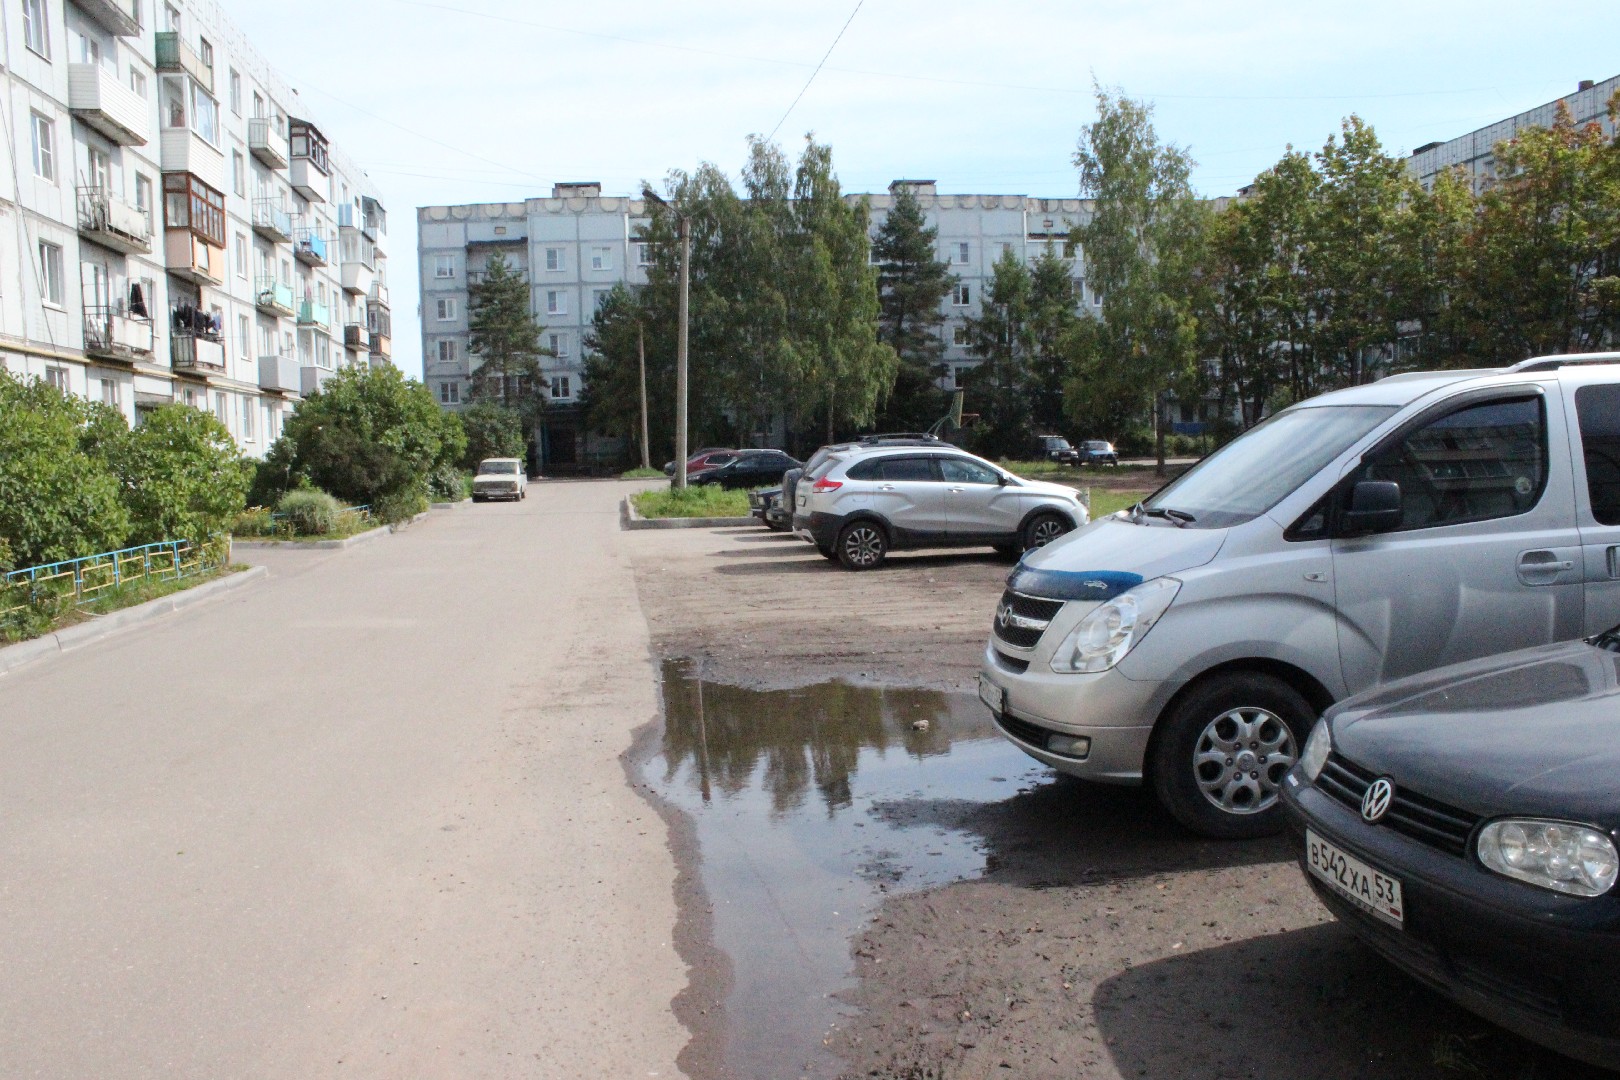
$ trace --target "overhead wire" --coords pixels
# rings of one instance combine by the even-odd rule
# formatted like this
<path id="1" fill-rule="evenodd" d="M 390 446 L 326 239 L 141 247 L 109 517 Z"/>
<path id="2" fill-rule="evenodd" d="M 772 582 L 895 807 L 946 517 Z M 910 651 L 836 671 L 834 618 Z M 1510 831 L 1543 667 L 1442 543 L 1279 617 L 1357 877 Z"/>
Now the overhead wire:
<path id="1" fill-rule="evenodd" d="M 843 36 L 863 5 L 865 0 L 857 0 L 855 7 L 810 75 L 803 87 L 767 137 L 767 142 L 773 140 L 777 132 L 802 99 Z"/>

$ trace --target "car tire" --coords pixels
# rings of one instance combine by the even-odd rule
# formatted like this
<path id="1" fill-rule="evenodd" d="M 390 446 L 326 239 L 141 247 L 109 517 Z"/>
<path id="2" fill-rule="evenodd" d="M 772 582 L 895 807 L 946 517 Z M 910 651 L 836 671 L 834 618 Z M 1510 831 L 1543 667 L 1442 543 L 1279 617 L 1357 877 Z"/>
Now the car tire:
<path id="1" fill-rule="evenodd" d="M 1165 809 L 1188 830 L 1217 839 L 1251 839 L 1273 834 L 1284 826 L 1279 796 L 1284 776 L 1298 759 L 1316 711 L 1296 689 L 1276 677 L 1254 672 L 1231 672 L 1211 676 L 1188 687 L 1161 717 L 1149 754 L 1148 768 L 1154 792 Z"/>
<path id="2" fill-rule="evenodd" d="M 780 533 L 788 531 L 788 526 L 784 524 L 766 519 L 765 526 L 771 531 Z"/>
<path id="3" fill-rule="evenodd" d="M 883 528 L 874 521 L 863 519 L 847 524 L 839 531 L 835 546 L 837 557 L 845 568 L 854 571 L 862 571 L 874 569 L 882 563 L 888 550 L 888 538 Z"/>
<path id="4" fill-rule="evenodd" d="M 472 502 L 476 504 L 484 501 L 483 497 L 475 494 L 471 498 Z"/>
<path id="5" fill-rule="evenodd" d="M 1021 540 L 1023 550 L 1028 551 L 1047 545 L 1073 529 L 1072 523 L 1060 514 L 1054 513 L 1042 513 L 1034 516 L 1026 523 L 1022 531 Z"/>
<path id="6" fill-rule="evenodd" d="M 831 561 L 839 561 L 839 556 L 836 547 L 817 544 L 816 549 L 823 557 Z"/>

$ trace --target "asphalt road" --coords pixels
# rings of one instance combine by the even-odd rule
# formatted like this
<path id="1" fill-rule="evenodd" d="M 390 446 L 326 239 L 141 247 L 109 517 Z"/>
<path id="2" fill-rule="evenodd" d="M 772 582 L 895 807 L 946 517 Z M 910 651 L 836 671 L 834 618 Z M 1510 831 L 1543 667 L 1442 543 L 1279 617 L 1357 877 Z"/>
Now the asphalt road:
<path id="1" fill-rule="evenodd" d="M 687 1034 L 669 1010 L 687 975 L 673 945 L 675 869 L 663 820 L 628 786 L 619 756 L 657 709 L 656 671 L 615 511 L 623 484 L 537 484 L 526 503 L 460 507 L 348 552 L 250 552 L 273 572 L 263 584 L 0 678 L 0 1077 L 20 1078 L 623 1077 L 671 1076 Z"/>

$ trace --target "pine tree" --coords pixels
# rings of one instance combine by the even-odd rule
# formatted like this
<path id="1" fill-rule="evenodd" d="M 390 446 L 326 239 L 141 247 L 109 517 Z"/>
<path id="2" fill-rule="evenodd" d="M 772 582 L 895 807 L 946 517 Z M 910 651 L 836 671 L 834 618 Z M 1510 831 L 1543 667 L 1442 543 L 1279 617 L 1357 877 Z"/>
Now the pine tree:
<path id="1" fill-rule="evenodd" d="M 878 284 L 881 308 L 879 338 L 896 352 L 899 362 L 895 385 L 882 412 L 880 425 L 888 430 L 921 430 L 934 422 L 946 409 L 946 396 L 938 387 L 945 345 L 940 333 L 945 320 L 941 304 L 958 281 L 946 262 L 936 258 L 937 227 L 928 226 L 920 202 L 913 193 L 902 188 L 872 243 L 872 252 L 878 264 Z"/>
<path id="2" fill-rule="evenodd" d="M 972 428 L 972 443 L 977 452 L 994 457 L 1020 457 L 1030 433 L 1030 359 L 1036 349 L 1032 285 L 1030 270 L 1009 249 L 994 265 L 991 280 L 985 291 L 980 317 L 968 319 L 968 337 L 971 350 L 982 360 L 969 376 L 966 391 L 966 410 L 979 416 Z"/>
<path id="3" fill-rule="evenodd" d="M 520 411 L 532 425 L 544 406 L 543 381 L 539 360 L 550 352 L 541 345 L 542 328 L 530 310 L 530 288 L 525 278 L 498 253 L 490 260 L 485 278 L 469 288 L 469 352 L 479 362 L 471 377 L 471 401 L 495 401 Z"/>

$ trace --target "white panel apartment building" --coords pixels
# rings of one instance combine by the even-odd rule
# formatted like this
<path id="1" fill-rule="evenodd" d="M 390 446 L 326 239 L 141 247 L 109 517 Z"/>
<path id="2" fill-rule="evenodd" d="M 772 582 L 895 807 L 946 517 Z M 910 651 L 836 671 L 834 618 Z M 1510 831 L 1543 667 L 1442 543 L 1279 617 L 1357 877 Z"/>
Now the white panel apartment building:
<path id="1" fill-rule="evenodd" d="M 573 408 L 582 389 L 583 345 L 597 303 L 617 282 L 644 283 L 647 252 L 635 239 L 646 220 L 642 200 L 602 195 L 598 183 L 554 184 L 552 196 L 513 203 L 423 207 L 418 212 L 424 380 L 445 409 L 456 409 L 466 402 L 469 375 L 476 365 L 467 348 L 467 290 L 497 251 L 527 275 L 531 289 L 531 309 L 545 328 L 545 339 L 557 355 L 542 362 L 553 406 L 547 421 L 545 456 L 551 464 L 574 464 L 612 451 L 617 446 L 593 442 Z M 940 195 L 933 181 L 897 180 L 882 194 L 846 196 L 851 200 L 869 199 L 874 236 L 903 186 L 916 193 L 931 225 L 938 228 L 938 253 L 958 277 L 957 287 L 942 305 L 947 389 L 978 361 L 966 347 L 966 319 L 977 315 L 996 261 L 1008 250 L 1031 262 L 1052 242 L 1062 254 L 1070 229 L 1086 220 L 1087 204 L 1080 199 L 1046 199 L 1012 195 Z M 1082 260 L 1073 259 L 1077 305 L 1095 314 L 1101 301 L 1085 284 Z"/>
<path id="2" fill-rule="evenodd" d="M 133 424 L 145 410 L 176 400 L 215 412 L 249 455 L 262 456 L 296 402 L 342 366 L 386 362 L 391 352 L 382 202 L 366 177 L 331 145 L 296 96 L 211 0 L 15 0 L 0 7 L 6 49 L 5 114 L 12 166 L 0 175 L 0 364 L 119 408 Z"/>

